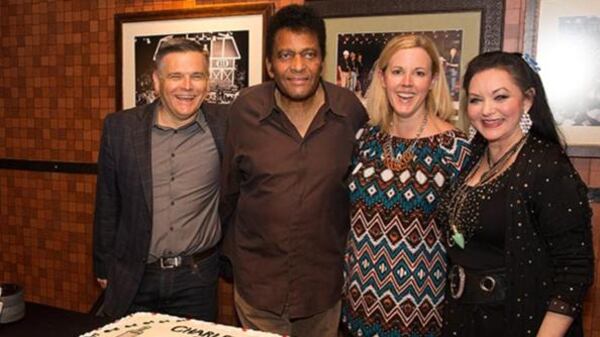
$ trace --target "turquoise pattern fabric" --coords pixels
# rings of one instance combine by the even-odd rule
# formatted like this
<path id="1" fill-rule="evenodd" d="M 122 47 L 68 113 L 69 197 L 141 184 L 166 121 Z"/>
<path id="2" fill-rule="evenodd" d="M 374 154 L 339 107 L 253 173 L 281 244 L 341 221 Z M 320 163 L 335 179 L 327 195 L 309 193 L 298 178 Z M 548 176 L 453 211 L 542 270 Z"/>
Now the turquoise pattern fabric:
<path id="1" fill-rule="evenodd" d="M 468 164 L 471 152 L 467 137 L 460 131 L 452 130 L 428 137 L 418 139 L 415 145 L 413 162 L 404 171 L 392 171 L 383 164 L 383 147 L 390 137 L 377 127 L 368 127 L 358 131 L 357 136 L 358 145 L 353 158 L 351 175 L 348 182 L 351 204 L 351 226 L 345 259 L 346 282 L 343 305 L 343 321 L 349 332 L 355 336 L 433 337 L 441 335 L 442 319 L 442 307 L 446 275 L 446 253 L 442 238 L 443 233 L 434 219 L 442 190 L 456 179 L 460 170 Z M 392 137 L 393 156 L 404 151 L 414 140 Z"/>

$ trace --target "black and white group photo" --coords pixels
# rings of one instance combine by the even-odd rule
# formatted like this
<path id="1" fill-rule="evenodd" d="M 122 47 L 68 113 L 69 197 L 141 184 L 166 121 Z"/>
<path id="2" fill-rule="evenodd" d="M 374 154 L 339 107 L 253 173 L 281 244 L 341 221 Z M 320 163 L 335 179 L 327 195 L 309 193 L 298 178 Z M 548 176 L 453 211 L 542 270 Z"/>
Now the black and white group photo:
<path id="1" fill-rule="evenodd" d="M 359 98 L 364 99 L 373 75 L 372 68 L 378 56 L 385 45 L 392 37 L 399 35 L 418 34 L 427 36 L 433 40 L 440 53 L 451 95 L 454 102 L 458 104 L 460 88 L 460 65 L 463 36 L 463 30 L 442 30 L 440 31 L 383 32 L 361 33 L 346 33 L 338 35 L 337 40 L 336 84 L 355 92 Z"/>
<path id="2" fill-rule="evenodd" d="M 162 42 L 175 38 L 185 38 L 199 43 L 209 53 L 210 65 L 210 89 L 206 100 L 211 103 L 228 104 L 234 100 L 240 90 L 248 86 L 249 31 L 224 31 L 222 32 L 201 32 L 170 35 L 138 36 L 135 40 L 135 100 L 136 106 L 144 105 L 153 101 L 156 97 L 152 85 L 152 76 L 154 57 Z"/>

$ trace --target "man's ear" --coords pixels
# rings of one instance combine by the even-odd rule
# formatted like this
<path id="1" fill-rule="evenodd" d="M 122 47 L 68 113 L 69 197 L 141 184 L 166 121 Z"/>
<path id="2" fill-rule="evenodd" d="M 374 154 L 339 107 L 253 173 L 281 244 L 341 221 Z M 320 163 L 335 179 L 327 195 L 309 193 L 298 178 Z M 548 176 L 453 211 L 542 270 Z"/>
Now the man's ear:
<path id="1" fill-rule="evenodd" d="M 272 65 L 273 66 L 269 58 L 265 58 L 265 64 L 267 72 L 270 78 L 273 79 L 274 77 L 274 73 L 272 69 Z"/>
<path id="2" fill-rule="evenodd" d="M 153 88 L 156 93 L 159 93 L 160 91 L 160 77 L 158 73 L 158 70 L 154 70 L 152 74 L 153 86 Z"/>

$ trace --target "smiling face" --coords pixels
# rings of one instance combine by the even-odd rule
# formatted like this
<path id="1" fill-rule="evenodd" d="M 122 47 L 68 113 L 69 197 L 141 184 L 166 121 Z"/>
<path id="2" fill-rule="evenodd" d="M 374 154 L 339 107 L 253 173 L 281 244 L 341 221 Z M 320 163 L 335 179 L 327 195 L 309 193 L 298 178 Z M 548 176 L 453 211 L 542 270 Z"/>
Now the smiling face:
<path id="1" fill-rule="evenodd" d="M 278 31 L 275 36 L 273 51 L 271 57 L 266 60 L 267 70 L 270 76 L 275 82 L 284 99 L 296 102 L 306 101 L 314 96 L 318 88 L 322 67 L 322 56 L 316 35 L 309 32 L 298 32 L 285 28 Z"/>
<path id="2" fill-rule="evenodd" d="M 422 116 L 427 112 L 426 107 L 427 96 L 434 83 L 434 77 L 432 71 L 432 60 L 424 49 L 420 48 L 409 48 L 405 49 L 399 49 L 390 59 L 386 68 L 379 72 L 382 84 L 386 92 L 387 99 L 394 112 L 393 119 L 410 119 L 416 116 Z"/>
<path id="3" fill-rule="evenodd" d="M 164 56 L 159 67 L 153 74 L 154 90 L 159 93 L 161 105 L 159 112 L 159 123 L 164 126 L 177 128 L 188 123 L 194 119 L 208 91 L 208 66 L 205 55 L 199 52 L 174 52 Z"/>
<path id="4" fill-rule="evenodd" d="M 532 105 L 533 92 L 525 93 L 517 86 L 509 73 L 501 69 L 488 69 L 475 74 L 470 81 L 467 102 L 467 114 L 471 123 L 490 144 L 496 144 L 503 148 L 509 147 L 521 138 L 523 134 L 519 126 L 519 122 L 523 111 L 529 111 Z"/>

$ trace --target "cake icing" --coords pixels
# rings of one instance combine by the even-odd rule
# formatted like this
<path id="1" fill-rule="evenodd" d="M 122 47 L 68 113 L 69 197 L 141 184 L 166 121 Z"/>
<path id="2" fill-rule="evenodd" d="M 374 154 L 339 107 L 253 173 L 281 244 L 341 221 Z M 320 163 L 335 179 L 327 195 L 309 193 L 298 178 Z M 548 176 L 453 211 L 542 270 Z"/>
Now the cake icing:
<path id="1" fill-rule="evenodd" d="M 276 334 L 244 329 L 207 322 L 154 313 L 134 313 L 98 329 L 81 335 L 80 337 L 282 337 Z"/>

